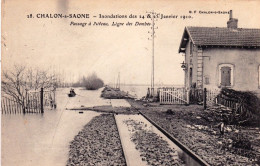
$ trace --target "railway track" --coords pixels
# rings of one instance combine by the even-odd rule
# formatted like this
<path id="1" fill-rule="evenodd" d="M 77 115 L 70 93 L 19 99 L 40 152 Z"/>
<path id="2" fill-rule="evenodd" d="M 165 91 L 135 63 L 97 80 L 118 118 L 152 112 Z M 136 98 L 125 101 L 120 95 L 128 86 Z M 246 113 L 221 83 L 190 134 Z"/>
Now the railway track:
<path id="1" fill-rule="evenodd" d="M 168 132 L 161 127 L 155 122 L 144 114 L 137 108 L 133 106 L 132 106 L 138 113 L 139 114 L 141 115 L 155 127 L 161 132 L 170 140 L 175 144 L 185 153 L 191 158 L 194 160 L 196 164 L 193 165 L 210 166 L 210 165 L 199 156 L 197 155 L 185 145 L 183 144 L 177 139 Z"/>
<path id="2" fill-rule="evenodd" d="M 141 116 L 143 120 L 147 121 L 155 128 L 164 136 L 168 139 L 168 141 L 176 145 L 176 147 L 182 151 L 179 157 L 184 161 L 185 165 L 190 166 L 208 166 L 210 165 L 199 156 L 197 155 L 185 145 L 182 143 L 159 125 L 158 124 L 143 113 L 141 112 L 139 108 L 136 107 L 131 104 L 131 107 Z M 129 151 L 128 147 L 124 148 L 122 144 L 123 144 L 122 141 L 124 139 L 124 135 L 123 137 L 119 135 L 121 143 L 121 147 L 123 150 L 123 156 L 126 160 L 127 161 L 129 161 L 128 155 L 125 153 L 130 153 L 126 151 Z M 123 125 L 121 123 L 121 125 L 116 122 L 116 126 L 118 131 L 119 131 L 119 127 Z M 120 115 L 120 113 L 109 113 L 115 115 L 113 116 L 116 121 L 116 115 Z M 139 153 L 135 154 L 134 154 L 137 158 L 139 157 Z M 126 162 L 126 165 L 136 165 L 134 164 L 130 164 Z M 151 161 L 149 164 L 153 165 L 153 161 Z M 124 131 L 128 130 L 126 128 L 122 130 Z M 161 154 L 160 151 L 156 151 Z M 144 164 L 138 164 L 141 165 L 146 165 Z M 146 142 L 149 144 L 148 142 L 150 141 Z M 149 156 L 148 159 L 149 161 Z"/>

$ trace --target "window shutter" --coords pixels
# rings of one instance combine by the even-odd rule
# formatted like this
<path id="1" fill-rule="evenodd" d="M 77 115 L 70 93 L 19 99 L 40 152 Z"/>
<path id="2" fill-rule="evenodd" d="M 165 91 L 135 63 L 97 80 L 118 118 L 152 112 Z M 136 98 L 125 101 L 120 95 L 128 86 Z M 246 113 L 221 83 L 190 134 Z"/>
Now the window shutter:
<path id="1" fill-rule="evenodd" d="M 231 68 L 226 66 L 222 67 L 221 68 L 221 86 L 231 86 Z"/>

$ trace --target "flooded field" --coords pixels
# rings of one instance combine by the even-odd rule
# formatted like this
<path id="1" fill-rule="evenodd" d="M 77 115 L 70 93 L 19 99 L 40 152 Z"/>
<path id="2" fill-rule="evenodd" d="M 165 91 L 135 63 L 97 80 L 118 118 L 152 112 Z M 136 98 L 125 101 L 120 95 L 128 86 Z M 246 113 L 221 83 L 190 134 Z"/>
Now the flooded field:
<path id="1" fill-rule="evenodd" d="M 45 110 L 45 114 L 27 114 L 23 115 L 19 114 L 10 115 L 2 114 L 2 131 L 1 135 L 2 141 L 2 166 L 13 166 L 17 165 L 21 166 L 50 165 L 66 165 L 69 143 L 74 137 L 91 119 L 100 114 L 95 112 L 84 112 L 84 114 L 79 114 L 78 111 L 69 111 L 65 108 L 74 107 L 78 107 L 84 104 L 85 106 L 104 105 L 109 104 L 110 101 L 99 98 L 101 89 L 97 91 L 90 91 L 75 89 L 77 96 L 73 98 L 69 98 L 67 95 L 70 89 L 57 89 L 57 110 Z"/>

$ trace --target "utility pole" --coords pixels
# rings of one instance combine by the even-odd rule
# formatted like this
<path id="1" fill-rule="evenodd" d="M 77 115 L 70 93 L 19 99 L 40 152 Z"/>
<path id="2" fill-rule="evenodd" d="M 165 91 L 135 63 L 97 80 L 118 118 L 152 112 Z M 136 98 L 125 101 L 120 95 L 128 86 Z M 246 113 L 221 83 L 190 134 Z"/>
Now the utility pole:
<path id="1" fill-rule="evenodd" d="M 114 88 L 116 89 L 117 88 L 116 77 L 115 75 L 114 80 Z"/>
<path id="2" fill-rule="evenodd" d="M 120 89 L 120 71 L 118 74 L 118 89 Z"/>
<path id="3" fill-rule="evenodd" d="M 153 40 L 152 41 L 152 67 L 151 71 L 152 69 L 151 74 L 151 96 L 153 97 L 155 93 L 154 92 L 154 77 L 155 79 L 154 74 L 154 38 L 156 37 L 155 34 L 155 29 L 158 29 L 158 27 L 155 27 L 155 22 L 156 20 L 157 22 L 157 18 L 155 21 L 155 13 L 156 14 L 153 10 L 152 12 L 146 12 L 150 14 L 151 14 L 151 20 L 152 24 L 151 27 L 151 31 L 149 31 L 147 32 L 151 34 L 151 39 L 149 37 L 148 40 Z"/>
<path id="4" fill-rule="evenodd" d="M 120 89 L 120 73 L 119 71 L 116 83 L 116 89 Z"/>

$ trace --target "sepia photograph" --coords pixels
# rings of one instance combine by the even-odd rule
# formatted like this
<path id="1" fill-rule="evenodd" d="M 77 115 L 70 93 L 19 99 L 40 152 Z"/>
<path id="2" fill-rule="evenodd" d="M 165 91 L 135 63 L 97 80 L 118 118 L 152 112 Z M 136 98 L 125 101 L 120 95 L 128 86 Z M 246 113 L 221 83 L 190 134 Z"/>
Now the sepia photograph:
<path id="1" fill-rule="evenodd" d="M 1 7 L 1 166 L 8 166 L 249 166 L 260 166 L 260 160 L 260 1 L 256 0 L 111 0 L 1 0 Z"/>

